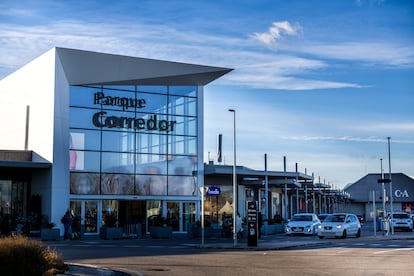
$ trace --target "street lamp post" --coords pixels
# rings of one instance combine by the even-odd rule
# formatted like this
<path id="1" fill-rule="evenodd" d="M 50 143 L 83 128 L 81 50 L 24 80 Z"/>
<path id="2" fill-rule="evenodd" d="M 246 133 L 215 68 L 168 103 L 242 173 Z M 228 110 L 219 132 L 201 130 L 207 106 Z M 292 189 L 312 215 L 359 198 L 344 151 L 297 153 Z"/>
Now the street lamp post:
<path id="1" fill-rule="evenodd" d="M 236 111 L 233 109 L 228 109 L 228 111 L 233 113 L 233 233 L 234 247 L 238 246 L 237 245 L 237 232 L 236 228 L 237 224 L 237 191 L 236 186 L 237 188 L 236 167 Z"/>
<path id="2" fill-rule="evenodd" d="M 383 216 L 383 220 L 386 220 L 386 191 L 384 185 L 384 177 L 383 164 L 383 160 L 384 159 L 380 158 L 381 170 L 381 178 L 382 182 L 381 184 L 382 192 L 381 190 L 382 196 L 382 200 Z"/>
<path id="3" fill-rule="evenodd" d="M 390 213 L 392 219 L 393 217 L 393 190 L 392 183 L 391 166 L 391 162 L 390 145 L 390 141 L 391 137 L 387 137 L 388 143 L 388 153 L 389 169 L 390 193 Z M 391 233 L 393 236 L 394 232 L 394 228 L 392 222 L 391 224 Z"/>

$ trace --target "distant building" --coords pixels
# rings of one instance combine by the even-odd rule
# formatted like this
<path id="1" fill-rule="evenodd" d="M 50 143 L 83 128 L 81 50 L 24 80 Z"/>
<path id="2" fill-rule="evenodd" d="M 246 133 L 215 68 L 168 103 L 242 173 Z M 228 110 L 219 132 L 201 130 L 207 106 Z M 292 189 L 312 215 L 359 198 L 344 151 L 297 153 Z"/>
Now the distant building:
<path id="1" fill-rule="evenodd" d="M 344 191 L 350 194 L 351 204 L 349 208 L 351 212 L 365 216 L 366 221 L 372 220 L 374 215 L 373 204 L 375 198 L 375 217 L 382 216 L 383 210 L 383 200 L 382 185 L 379 180 L 381 178 L 381 174 L 369 174 L 352 184 L 344 188 Z M 393 211 L 402 211 L 410 213 L 414 211 L 414 179 L 402 173 L 391 173 L 392 187 L 392 191 L 390 191 L 390 184 L 385 180 L 384 186 L 386 193 L 386 212 L 388 213 L 391 209 L 391 194 L 393 199 Z M 383 179 L 389 179 L 389 174 L 385 173 Z"/>

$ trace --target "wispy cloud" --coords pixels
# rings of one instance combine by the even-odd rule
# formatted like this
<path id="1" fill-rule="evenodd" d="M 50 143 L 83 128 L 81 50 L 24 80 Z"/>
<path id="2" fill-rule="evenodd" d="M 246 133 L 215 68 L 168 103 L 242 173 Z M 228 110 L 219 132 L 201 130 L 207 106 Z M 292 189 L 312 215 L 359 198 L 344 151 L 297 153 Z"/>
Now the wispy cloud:
<path id="1" fill-rule="evenodd" d="M 378 137 L 374 136 L 368 137 L 343 136 L 342 136 L 287 136 L 282 138 L 284 139 L 298 141 L 334 141 L 355 142 L 366 142 L 370 143 L 375 142 L 382 143 L 387 142 L 387 138 L 385 137 Z M 398 139 L 396 140 L 392 140 L 393 143 L 406 144 L 414 144 L 414 140 L 404 140 Z"/>
<path id="2" fill-rule="evenodd" d="M 414 50 L 407 46 L 376 43 L 353 43 L 339 44 L 301 43 L 286 51 L 263 51 L 257 49 L 257 41 L 269 45 L 280 45 L 284 38 L 301 35 L 303 30 L 300 24 L 292 24 L 287 21 L 273 23 L 267 32 L 253 34 L 254 41 L 242 37 L 218 35 L 189 30 L 184 30 L 162 25 L 150 25 L 140 22 L 127 23 L 119 22 L 95 23 L 78 20 L 58 20 L 48 24 L 27 26 L 0 23 L 0 51 L 3 55 L 0 61 L 0 79 L 6 75 L 54 46 L 75 48 L 159 59 L 165 59 L 182 62 L 209 64 L 237 69 L 218 81 L 254 88 L 293 90 L 333 89 L 346 88 L 359 88 L 367 86 L 363 84 L 325 79 L 323 74 L 313 74 L 332 67 L 337 60 L 347 60 L 386 64 L 411 64 L 414 59 Z M 311 72 L 314 78 L 304 77 Z"/>
<path id="3" fill-rule="evenodd" d="M 411 45 L 407 45 L 389 42 L 343 42 L 331 43 L 327 42 L 323 44 L 317 43 L 309 43 L 296 49 L 299 52 L 310 54 L 317 57 L 328 59 L 351 61 L 356 61 L 361 63 L 377 65 L 378 64 L 393 66 L 414 66 L 414 47 Z"/>
<path id="4" fill-rule="evenodd" d="M 302 33 L 302 28 L 299 23 L 292 24 L 287 21 L 282 21 L 280 22 L 273 22 L 271 26 L 268 30 L 267 32 L 259 33 L 254 33 L 253 38 L 268 46 L 278 46 L 278 42 L 285 36 L 296 36 Z"/>

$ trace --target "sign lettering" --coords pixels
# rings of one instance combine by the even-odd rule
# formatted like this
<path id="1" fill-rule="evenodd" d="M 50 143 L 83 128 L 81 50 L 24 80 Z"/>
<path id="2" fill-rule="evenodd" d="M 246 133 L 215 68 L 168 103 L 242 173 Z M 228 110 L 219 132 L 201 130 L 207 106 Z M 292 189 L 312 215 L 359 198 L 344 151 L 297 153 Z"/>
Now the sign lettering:
<path id="1" fill-rule="evenodd" d="M 402 198 L 400 197 L 408 198 L 409 196 L 408 191 L 406 190 L 402 191 L 398 189 L 397 188 L 394 192 L 395 197 Z"/>
<path id="2" fill-rule="evenodd" d="M 96 113 L 92 117 L 92 122 L 94 126 L 101 128 L 105 127 L 108 128 L 123 128 L 139 130 L 146 130 L 153 131 L 153 130 L 169 132 L 174 130 L 174 126 L 177 121 L 158 120 L 156 114 L 150 115 L 148 119 L 142 118 L 109 116 L 106 111 L 101 111 Z M 101 92 L 94 93 L 94 104 L 104 106 L 114 106 L 121 107 L 124 112 L 130 108 L 136 108 L 138 109 L 146 107 L 146 99 L 138 99 L 123 97 L 116 97 L 108 96 Z"/>

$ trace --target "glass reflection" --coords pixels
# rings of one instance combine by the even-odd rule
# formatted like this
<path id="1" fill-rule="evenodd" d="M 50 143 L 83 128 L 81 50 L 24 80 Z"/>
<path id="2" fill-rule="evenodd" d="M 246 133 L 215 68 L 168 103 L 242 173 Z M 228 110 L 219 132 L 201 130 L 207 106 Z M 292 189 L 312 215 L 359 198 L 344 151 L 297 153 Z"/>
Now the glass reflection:
<path id="1" fill-rule="evenodd" d="M 99 194 L 99 175 L 94 173 L 70 173 L 70 190 L 71 194 Z"/>
<path id="2" fill-rule="evenodd" d="M 136 195 L 167 195 L 167 180 L 166 176 L 158 175 L 136 175 L 135 178 L 135 191 Z"/>
<path id="3" fill-rule="evenodd" d="M 104 174 L 102 175 L 101 186 L 101 194 L 111 194 L 126 195 L 130 195 L 134 193 L 134 179 L 132 175 L 120 174 Z"/>

